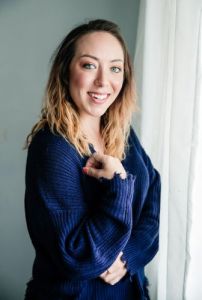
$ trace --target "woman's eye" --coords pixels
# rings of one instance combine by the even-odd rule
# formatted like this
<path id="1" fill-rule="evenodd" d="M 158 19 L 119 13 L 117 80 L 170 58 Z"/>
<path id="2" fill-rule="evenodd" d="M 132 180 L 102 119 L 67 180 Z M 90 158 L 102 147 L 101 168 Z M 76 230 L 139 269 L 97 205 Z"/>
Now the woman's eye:
<path id="1" fill-rule="evenodd" d="M 83 63 L 83 68 L 88 69 L 95 69 L 96 68 L 94 64 L 88 63 L 84 64 Z"/>
<path id="2" fill-rule="evenodd" d="M 119 67 L 111 67 L 112 72 L 118 73 L 122 71 L 123 70 Z"/>

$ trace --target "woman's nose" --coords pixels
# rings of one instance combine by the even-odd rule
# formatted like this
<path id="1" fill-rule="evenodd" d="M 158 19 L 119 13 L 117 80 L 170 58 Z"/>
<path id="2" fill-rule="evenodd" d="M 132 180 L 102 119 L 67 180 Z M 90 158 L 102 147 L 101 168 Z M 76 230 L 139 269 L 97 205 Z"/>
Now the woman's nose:
<path id="1" fill-rule="evenodd" d="M 95 85 L 101 87 L 108 85 L 108 78 L 106 70 L 102 69 L 100 69 L 99 71 L 98 69 L 97 75 L 95 79 Z"/>

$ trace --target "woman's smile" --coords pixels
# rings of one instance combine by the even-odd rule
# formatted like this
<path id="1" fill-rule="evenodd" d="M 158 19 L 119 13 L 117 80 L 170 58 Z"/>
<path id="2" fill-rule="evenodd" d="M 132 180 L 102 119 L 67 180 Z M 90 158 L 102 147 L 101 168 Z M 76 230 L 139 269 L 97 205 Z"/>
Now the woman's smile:
<path id="1" fill-rule="evenodd" d="M 91 100 L 95 103 L 98 104 L 102 104 L 106 102 L 110 95 L 109 93 L 100 93 L 92 92 L 88 92 L 88 96 L 89 95 Z"/>

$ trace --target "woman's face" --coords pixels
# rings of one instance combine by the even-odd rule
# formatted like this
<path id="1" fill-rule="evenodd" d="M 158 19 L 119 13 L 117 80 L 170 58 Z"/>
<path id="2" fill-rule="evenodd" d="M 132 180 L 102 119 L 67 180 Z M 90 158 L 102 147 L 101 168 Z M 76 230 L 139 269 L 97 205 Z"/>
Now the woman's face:
<path id="1" fill-rule="evenodd" d="M 93 32 L 83 36 L 77 41 L 75 54 L 70 65 L 70 77 L 69 86 L 70 94 L 79 111 L 80 117 L 90 117 L 88 116 L 99 118 L 104 114 L 109 107 L 116 99 L 122 87 L 124 75 L 124 55 L 122 47 L 118 40 L 112 35 L 106 32 Z"/>

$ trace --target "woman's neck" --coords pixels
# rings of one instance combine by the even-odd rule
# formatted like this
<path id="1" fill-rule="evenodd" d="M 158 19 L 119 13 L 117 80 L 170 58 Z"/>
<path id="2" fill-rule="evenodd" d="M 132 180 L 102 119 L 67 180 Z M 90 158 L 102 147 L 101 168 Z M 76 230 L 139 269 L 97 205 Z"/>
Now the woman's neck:
<path id="1" fill-rule="evenodd" d="M 97 135 L 99 138 L 100 134 L 100 118 L 88 117 L 89 118 L 80 117 L 80 126 L 82 131 L 87 137 L 90 136 L 94 137 L 94 139 Z"/>
<path id="2" fill-rule="evenodd" d="M 81 130 L 87 139 L 89 143 L 93 145 L 96 151 L 104 153 L 104 145 L 100 130 L 100 117 L 99 119 L 95 118 L 89 118 L 87 119 L 81 118 L 80 121 Z"/>

